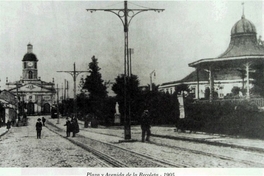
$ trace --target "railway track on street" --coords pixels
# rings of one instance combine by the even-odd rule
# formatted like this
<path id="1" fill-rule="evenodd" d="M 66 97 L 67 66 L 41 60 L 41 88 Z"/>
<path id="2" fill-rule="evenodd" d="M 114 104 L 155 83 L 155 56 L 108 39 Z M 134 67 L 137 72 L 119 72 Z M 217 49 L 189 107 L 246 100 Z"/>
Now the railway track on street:
<path id="1" fill-rule="evenodd" d="M 67 139 L 76 145 L 92 153 L 102 160 L 109 164 L 110 167 L 173 167 L 180 168 L 189 167 L 191 166 L 180 164 L 174 163 L 170 161 L 166 160 L 164 160 L 140 153 L 123 148 L 114 144 L 112 144 L 93 139 L 77 134 L 77 137 L 73 138 L 69 138 L 65 137 L 65 130 L 62 129 L 51 123 L 47 122 L 48 126 L 47 128 L 62 137 Z"/>
<path id="2" fill-rule="evenodd" d="M 250 161 L 233 157 L 227 155 L 223 155 L 209 152 L 208 151 L 204 151 L 192 149 L 182 147 L 167 145 L 163 143 L 160 143 L 151 141 L 149 144 L 158 146 L 167 147 L 175 150 L 184 151 L 198 155 L 200 155 L 217 158 L 228 161 L 237 162 L 253 167 L 259 167 L 263 168 L 264 167 L 264 163 L 258 162 L 258 160 L 252 161 L 251 159 Z M 243 151 L 244 154 L 251 155 L 259 155 L 259 158 L 263 157 L 262 153 L 257 151 L 256 152 L 248 151 Z M 104 133 L 96 132 L 92 132 L 95 133 L 104 135 L 115 136 L 120 136 L 118 135 L 108 134 Z M 193 167 L 190 165 L 186 165 L 188 164 L 180 166 L 181 167 Z M 193 141 L 188 141 L 190 142 L 199 143 L 199 141 L 195 140 Z M 161 137 L 154 137 L 157 138 L 163 138 Z M 84 129 L 83 129 L 85 131 L 89 131 Z M 239 152 L 236 154 L 239 155 Z M 174 139 L 169 139 L 172 140 Z M 176 139 L 179 140 L 181 139 Z M 240 151 L 242 150 L 241 148 Z M 89 132 L 91 132 L 90 130 Z"/>

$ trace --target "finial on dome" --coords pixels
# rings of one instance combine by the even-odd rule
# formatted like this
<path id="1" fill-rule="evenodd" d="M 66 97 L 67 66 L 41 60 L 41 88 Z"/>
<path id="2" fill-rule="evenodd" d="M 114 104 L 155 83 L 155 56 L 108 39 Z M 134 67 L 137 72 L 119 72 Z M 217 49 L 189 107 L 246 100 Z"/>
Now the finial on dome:
<path id="1" fill-rule="evenodd" d="M 32 53 L 33 49 L 33 45 L 29 43 L 27 46 L 27 51 L 28 53 Z"/>
<path id="2" fill-rule="evenodd" d="M 245 18 L 244 11 L 244 2 L 242 2 L 243 9 L 242 10 L 242 17 L 240 18 L 244 19 Z"/>

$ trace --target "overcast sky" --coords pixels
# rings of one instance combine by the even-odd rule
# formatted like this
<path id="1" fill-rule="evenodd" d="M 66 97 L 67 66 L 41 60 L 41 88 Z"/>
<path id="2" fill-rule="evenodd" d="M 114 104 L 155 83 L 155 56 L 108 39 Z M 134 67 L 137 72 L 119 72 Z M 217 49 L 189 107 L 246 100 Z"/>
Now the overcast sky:
<path id="1" fill-rule="evenodd" d="M 98 59 L 103 79 L 113 81 L 120 74 L 124 73 L 124 38 L 123 25 L 117 16 L 108 12 L 97 12 L 91 13 L 86 11 L 87 8 L 124 8 L 124 1 L 26 1 L 0 1 L 0 47 L 1 89 L 5 89 L 6 76 L 10 82 L 19 80 L 22 75 L 22 60 L 27 50 L 27 43 L 33 44 L 33 53 L 38 57 L 38 75 L 44 81 L 50 82 L 54 77 L 56 84 L 61 85 L 65 79 L 73 81 L 72 77 L 66 73 L 57 73 L 57 71 L 67 71 L 73 70 L 73 65 L 75 61 L 77 70 L 86 70 L 93 54 Z M 152 82 L 160 84 L 181 79 L 194 70 L 187 65 L 199 59 L 217 57 L 225 51 L 229 45 L 231 28 L 242 16 L 242 1 L 128 1 L 128 8 L 138 8 L 145 7 L 166 9 L 161 13 L 151 11 L 141 13 L 134 17 L 129 27 L 129 47 L 134 49 L 132 69 L 133 74 L 138 75 L 141 85 L 150 84 L 149 74 L 156 69 L 156 77 Z M 262 1 L 244 1 L 245 17 L 255 25 L 257 30 L 257 35 L 263 35 L 264 14 Z"/>

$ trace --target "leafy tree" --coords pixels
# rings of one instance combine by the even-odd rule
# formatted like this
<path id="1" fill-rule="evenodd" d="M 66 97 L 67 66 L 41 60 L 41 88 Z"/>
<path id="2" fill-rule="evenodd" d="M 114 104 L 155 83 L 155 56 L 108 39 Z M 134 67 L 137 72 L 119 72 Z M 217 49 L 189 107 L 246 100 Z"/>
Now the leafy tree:
<path id="1" fill-rule="evenodd" d="M 59 110 L 61 114 L 65 115 L 69 115 L 73 113 L 74 111 L 73 106 L 74 108 L 74 103 L 73 99 L 68 99 L 66 100 L 62 100 L 62 105 L 59 105 L 60 110 Z"/>
<path id="2" fill-rule="evenodd" d="M 101 121 L 103 118 L 103 116 L 102 111 L 104 107 L 103 103 L 105 98 L 107 97 L 107 89 L 105 85 L 100 72 L 98 72 L 102 69 L 98 66 L 98 59 L 94 58 L 96 57 L 94 56 L 90 59 L 92 60 L 89 64 L 89 68 L 88 68 L 90 75 L 87 76 L 84 80 L 82 89 L 84 89 L 88 90 L 89 94 L 89 98 L 90 106 L 89 108 L 88 105 L 89 103 L 86 104 L 86 107 L 82 107 L 85 108 L 90 109 L 91 113 L 94 113 Z"/>
<path id="3" fill-rule="evenodd" d="M 78 99 L 76 100 L 77 106 L 77 113 L 78 111 L 83 118 L 85 116 L 91 111 L 91 107 L 90 109 L 91 105 L 89 99 L 85 93 L 84 92 L 80 92 L 82 93 L 78 94 L 76 98 Z"/>
<path id="4" fill-rule="evenodd" d="M 234 86 L 231 91 L 234 96 L 238 96 L 240 91 L 242 90 L 238 87 L 236 86 Z"/>
<path id="5" fill-rule="evenodd" d="M 153 120 L 152 119 L 152 123 L 153 125 L 170 124 L 175 124 L 176 121 L 179 115 L 179 106 L 178 102 L 177 95 L 176 93 L 172 94 L 156 91 L 149 91 L 147 90 L 142 92 L 142 97 L 143 97 L 142 101 L 141 106 L 147 108 L 150 112 L 150 114 Z M 141 114 L 143 110 L 142 107 L 140 112 Z"/>
<path id="6" fill-rule="evenodd" d="M 137 76 L 136 75 L 132 75 L 130 78 L 126 77 L 126 89 L 124 85 L 125 78 L 124 75 L 120 75 L 114 80 L 117 81 L 113 84 L 112 89 L 116 95 L 117 101 L 119 102 L 120 108 L 120 112 L 123 118 L 124 116 L 124 103 L 125 91 L 126 93 L 126 102 L 127 106 L 126 111 L 127 109 L 126 114 L 128 114 L 128 106 L 130 102 L 130 112 L 134 114 L 131 114 L 131 120 L 135 120 L 133 118 L 137 115 L 133 113 L 136 112 L 137 112 L 137 106 L 138 108 L 137 100 L 140 96 L 139 81 Z"/>
<path id="7" fill-rule="evenodd" d="M 176 93 L 174 94 L 165 93 L 158 91 L 158 86 L 154 85 L 153 84 L 151 92 L 149 88 L 142 90 L 139 87 L 139 81 L 137 75 L 132 75 L 129 81 L 127 77 L 127 87 L 126 85 L 127 96 L 130 96 L 131 114 L 131 121 L 137 123 L 138 123 L 142 113 L 144 109 L 149 109 L 152 120 L 152 124 L 155 125 L 167 124 L 171 124 L 175 125 L 176 121 L 179 116 L 179 105 Z M 119 103 L 120 107 L 120 112 L 123 117 L 124 113 L 124 94 L 125 90 L 124 83 L 124 75 L 120 75 L 116 78 L 116 82 L 113 85 L 112 89 L 116 94 L 116 99 Z"/>
<path id="8" fill-rule="evenodd" d="M 189 93 L 190 91 L 189 86 L 185 84 L 179 84 L 181 85 L 177 85 L 176 88 L 176 93 L 179 94 L 183 94 L 181 93 L 185 92 Z"/>
<path id="9" fill-rule="evenodd" d="M 94 58 L 96 57 L 94 56 L 90 59 L 93 61 L 89 63 L 89 71 L 90 75 L 85 78 L 85 81 L 83 85 L 83 89 L 87 89 L 90 94 L 89 96 L 91 100 L 96 100 L 105 98 L 107 96 L 107 92 L 106 87 L 103 82 L 101 74 L 99 71 L 102 69 L 98 66 L 98 59 Z"/>
<path id="10" fill-rule="evenodd" d="M 152 83 L 152 91 L 158 91 L 158 89 L 160 85 L 156 85 L 155 83 Z M 150 91 L 150 85 L 149 83 L 146 87 L 146 91 Z"/>

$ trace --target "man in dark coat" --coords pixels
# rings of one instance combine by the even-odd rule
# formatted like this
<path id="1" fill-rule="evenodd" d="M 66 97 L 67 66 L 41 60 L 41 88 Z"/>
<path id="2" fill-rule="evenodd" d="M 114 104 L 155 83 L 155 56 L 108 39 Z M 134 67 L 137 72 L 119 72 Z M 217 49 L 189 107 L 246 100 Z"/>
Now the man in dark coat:
<path id="1" fill-rule="evenodd" d="M 75 134 L 79 132 L 79 127 L 78 122 L 76 117 L 74 116 L 72 119 L 72 126 L 71 124 L 72 128 L 73 136 L 71 137 L 75 137 Z"/>
<path id="2" fill-rule="evenodd" d="M 8 131 L 11 127 L 11 123 L 9 119 L 6 124 Z"/>
<path id="3" fill-rule="evenodd" d="M 66 137 L 69 137 L 70 136 L 71 128 L 71 124 L 72 126 L 71 122 L 67 116 L 66 120 L 66 124 L 63 126 L 66 126 Z"/>
<path id="4" fill-rule="evenodd" d="M 42 121 L 44 127 L 45 125 L 46 119 L 43 117 L 42 116 Z"/>
<path id="5" fill-rule="evenodd" d="M 36 124 L 37 138 L 37 139 L 41 139 L 41 135 L 42 125 L 41 120 L 39 117 L 38 120 Z"/>
<path id="6" fill-rule="evenodd" d="M 142 137 L 142 142 L 144 142 L 145 140 L 145 134 L 147 134 L 146 138 L 146 142 L 147 141 L 149 141 L 150 135 L 151 134 L 150 129 L 150 118 L 148 110 L 144 110 L 144 111 L 141 117 L 141 121 Z"/>

